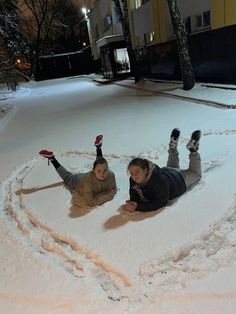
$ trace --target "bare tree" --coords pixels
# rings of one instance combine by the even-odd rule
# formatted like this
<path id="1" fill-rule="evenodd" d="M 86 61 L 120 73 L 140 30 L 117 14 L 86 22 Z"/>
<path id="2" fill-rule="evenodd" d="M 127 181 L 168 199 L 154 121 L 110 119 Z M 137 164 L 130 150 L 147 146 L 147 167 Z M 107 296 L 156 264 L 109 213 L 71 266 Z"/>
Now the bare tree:
<path id="1" fill-rule="evenodd" d="M 118 16 L 122 26 L 123 34 L 125 39 L 127 50 L 129 56 L 130 62 L 131 71 L 134 75 L 135 79 L 135 83 L 141 80 L 141 76 L 138 65 L 135 53 L 132 46 L 132 41 L 130 31 L 129 19 L 128 12 L 127 0 L 113 0 L 115 4 L 117 11 Z M 121 3 L 122 1 L 122 5 L 121 7 Z"/>
<path id="2" fill-rule="evenodd" d="M 66 0 L 59 8 L 55 15 L 54 20 L 51 31 L 49 32 L 45 48 L 44 49 L 44 53 L 51 53 L 52 51 L 55 53 L 60 53 L 76 51 L 79 49 L 84 48 L 82 44 L 82 38 L 84 42 L 85 40 L 83 36 L 83 32 L 81 35 L 81 22 L 84 18 L 83 14 L 76 4 L 70 0 Z M 87 26 L 85 30 L 87 31 Z"/>
<path id="3" fill-rule="evenodd" d="M 195 84 L 195 82 L 193 70 L 189 54 L 188 44 L 185 26 L 181 17 L 178 6 L 177 1 L 178 0 L 167 0 L 168 5 L 173 27 L 174 33 L 175 33 L 178 47 L 180 64 L 181 68 L 182 75 L 183 85 L 184 90 L 189 90 L 193 88 Z"/>
<path id="4" fill-rule="evenodd" d="M 32 71 L 34 70 L 35 63 L 39 56 L 41 52 L 44 48 L 48 39 L 49 33 L 52 31 L 58 10 L 63 4 L 67 0 L 21 0 L 21 6 L 23 21 L 22 27 L 27 38 L 30 49 L 30 55 L 31 59 Z"/>

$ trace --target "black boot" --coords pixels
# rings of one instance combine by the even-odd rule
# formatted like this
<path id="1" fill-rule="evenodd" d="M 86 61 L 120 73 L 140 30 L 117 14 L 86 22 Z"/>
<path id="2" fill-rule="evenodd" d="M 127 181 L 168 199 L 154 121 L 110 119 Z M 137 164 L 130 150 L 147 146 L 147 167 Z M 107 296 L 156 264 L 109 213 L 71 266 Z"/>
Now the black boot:
<path id="1" fill-rule="evenodd" d="M 171 133 L 169 147 L 171 149 L 177 149 L 178 142 L 180 134 L 180 130 L 178 128 L 174 128 Z"/>
<path id="2" fill-rule="evenodd" d="M 199 130 L 197 130 L 192 133 L 190 141 L 188 142 L 186 146 L 189 151 L 192 152 L 197 152 L 199 148 L 199 143 L 201 136 L 201 131 Z"/>

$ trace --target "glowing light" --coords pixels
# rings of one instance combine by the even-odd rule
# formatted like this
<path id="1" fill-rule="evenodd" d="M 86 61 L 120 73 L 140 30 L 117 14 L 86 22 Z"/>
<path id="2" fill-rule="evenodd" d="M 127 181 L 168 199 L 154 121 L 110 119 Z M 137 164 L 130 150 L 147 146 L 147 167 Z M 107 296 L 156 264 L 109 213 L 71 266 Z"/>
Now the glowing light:
<path id="1" fill-rule="evenodd" d="M 81 11 L 82 11 L 82 13 L 86 16 L 88 11 L 87 10 L 84 6 Z"/>

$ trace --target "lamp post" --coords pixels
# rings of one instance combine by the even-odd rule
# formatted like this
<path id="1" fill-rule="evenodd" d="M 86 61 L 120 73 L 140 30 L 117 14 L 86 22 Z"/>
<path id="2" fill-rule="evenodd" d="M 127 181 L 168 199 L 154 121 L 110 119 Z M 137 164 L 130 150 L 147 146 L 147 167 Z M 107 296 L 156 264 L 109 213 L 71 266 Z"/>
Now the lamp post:
<path id="1" fill-rule="evenodd" d="M 84 16 L 80 22 L 79 24 L 80 32 L 80 42 L 82 47 L 81 48 L 82 50 L 86 48 L 90 45 L 89 37 L 88 26 L 88 19 L 87 12 L 88 12 L 87 8 L 83 7 L 81 10 L 81 11 Z"/>
<path id="2" fill-rule="evenodd" d="M 90 10 L 85 7 L 82 7 L 81 12 L 83 13 L 84 17 L 81 22 L 81 23 L 85 21 L 86 26 L 83 28 L 84 32 L 84 35 L 86 32 L 86 39 L 84 39 L 82 40 L 82 44 L 84 48 L 87 48 L 87 46 L 90 46 L 91 42 L 91 40 L 90 35 L 91 37 L 90 29 L 90 25 L 88 17 L 88 13 Z M 87 42 L 88 40 L 88 44 Z"/>

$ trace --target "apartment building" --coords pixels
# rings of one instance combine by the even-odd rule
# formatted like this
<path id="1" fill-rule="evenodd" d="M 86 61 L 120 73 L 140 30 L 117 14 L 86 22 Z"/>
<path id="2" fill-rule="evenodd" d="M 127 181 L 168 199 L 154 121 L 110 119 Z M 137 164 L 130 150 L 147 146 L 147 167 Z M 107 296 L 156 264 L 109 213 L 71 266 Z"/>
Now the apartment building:
<path id="1" fill-rule="evenodd" d="M 230 82 L 236 81 L 234 75 L 236 68 L 235 56 L 236 48 L 234 41 L 236 29 L 236 2 L 232 0 L 177 0 L 180 12 L 185 25 L 188 36 L 190 53 L 195 73 L 196 79 L 199 80 L 225 81 Z M 156 78 L 171 79 L 181 79 L 181 73 L 178 58 L 178 51 L 166 0 L 128 0 L 129 19 L 132 42 L 140 67 L 140 69 L 144 76 Z M 91 41 L 91 45 L 94 58 L 101 58 L 105 77 L 118 77 L 129 74 L 129 62 L 121 27 L 114 2 L 110 0 L 97 0 L 94 4 L 94 8 L 88 13 L 88 22 Z"/>
<path id="2" fill-rule="evenodd" d="M 118 17 L 117 12 L 115 5 L 113 1 L 103 0 L 99 0 L 94 2 L 94 8 L 88 12 L 88 28 L 90 39 L 91 48 L 94 59 L 101 58 L 103 69 L 104 77 L 111 78 L 124 75 L 130 72 L 129 60 L 122 30 L 122 27 Z"/>

